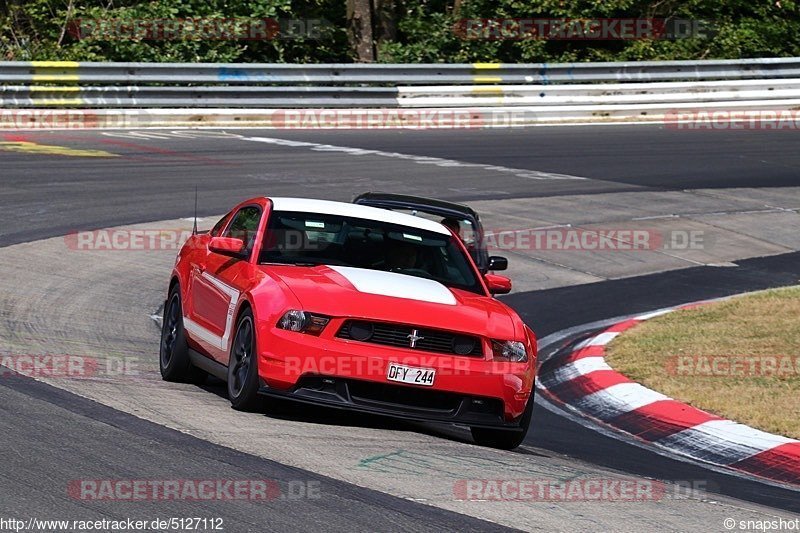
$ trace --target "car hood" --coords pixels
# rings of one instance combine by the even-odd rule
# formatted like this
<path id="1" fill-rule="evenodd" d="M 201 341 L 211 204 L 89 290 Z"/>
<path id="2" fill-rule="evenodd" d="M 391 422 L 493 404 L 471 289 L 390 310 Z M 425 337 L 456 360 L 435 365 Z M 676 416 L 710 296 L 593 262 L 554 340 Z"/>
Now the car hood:
<path id="1" fill-rule="evenodd" d="M 375 270 L 335 266 L 304 267 L 289 265 L 265 265 L 261 267 L 266 274 L 285 285 L 295 296 L 304 310 L 336 317 L 353 317 L 408 324 L 471 333 L 499 339 L 514 339 L 517 329 L 510 310 L 503 304 L 493 298 L 458 289 L 449 288 L 438 282 L 412 276 Z"/>

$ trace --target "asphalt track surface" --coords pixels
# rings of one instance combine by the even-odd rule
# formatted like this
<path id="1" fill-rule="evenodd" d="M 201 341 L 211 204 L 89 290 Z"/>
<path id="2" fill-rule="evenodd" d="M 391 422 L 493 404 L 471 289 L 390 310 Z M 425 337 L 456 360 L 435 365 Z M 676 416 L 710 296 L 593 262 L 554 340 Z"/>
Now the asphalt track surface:
<path id="1" fill-rule="evenodd" d="M 231 450 L 119 412 L 34 380 L 13 378 L 0 386 L 0 397 L 5 408 L 0 422 L 5 450 L 26 450 L 23 454 L 5 456 L 0 493 L 1 508 L 6 516 L 58 517 L 80 516 L 82 520 L 152 520 L 156 518 L 200 516 L 221 518 L 226 531 L 293 531 L 301 524 L 304 530 L 322 531 L 371 530 L 379 523 L 383 531 L 412 531 L 433 529 L 443 531 L 504 531 L 503 527 L 455 513 L 422 505 Z M 76 498 L 52 498 L 53 488 L 66 486 L 75 478 L 75 472 L 83 472 L 84 480 L 96 472 L 99 480 L 112 473 L 119 479 L 160 479 L 167 471 L 170 479 L 272 480 L 279 484 L 285 498 L 256 503 L 257 513 L 250 502 L 211 501 L 207 502 L 160 502 L 155 516 L 152 501 L 132 502 L 122 508 L 109 504 L 92 507 Z M 309 489 L 325 496 L 318 499 L 293 497 L 288 486 L 301 477 Z M 32 465 L 30 455 L 40 458 Z"/>
<path id="2" fill-rule="evenodd" d="M 724 187 L 770 187 L 798 185 L 800 162 L 796 136 L 786 131 L 680 131 L 641 125 L 637 126 L 558 127 L 471 131 L 311 131 L 243 130 L 230 132 L 395 152 L 522 169 L 561 173 L 591 179 L 585 180 L 525 180 L 503 173 L 420 165 L 418 174 L 405 173 L 390 160 L 365 157 L 329 157 L 324 153 L 223 139 L 158 139 L 156 129 L 152 139 L 107 136 L 94 132 L 36 132 L 0 133 L 0 142 L 22 140 L 108 150 L 121 155 L 112 159 L 50 156 L 18 152 L 0 152 L 3 187 L 0 193 L 0 246 L 64 234 L 70 231 L 192 216 L 194 186 L 200 189 L 200 215 L 222 214 L 243 198 L 260 195 L 300 194 L 344 201 L 369 188 L 466 201 L 644 190 L 673 190 Z"/>
<path id="3" fill-rule="evenodd" d="M 200 215 L 221 213 L 243 198 L 259 194 L 316 196 L 344 200 L 363 190 L 391 190 L 458 200 L 515 198 L 655 189 L 800 186 L 800 158 L 791 132 L 675 132 L 652 126 L 618 126 L 475 131 L 308 132 L 264 130 L 233 133 L 377 150 L 570 175 L 587 180 L 526 180 L 491 170 L 441 171 L 440 179 L 432 179 L 427 165 L 423 176 L 398 175 L 389 160 L 384 166 L 287 147 L 266 153 L 262 144 L 220 139 L 136 139 L 104 136 L 96 132 L 48 132 L 0 134 L 5 140 L 105 149 L 122 155 L 114 158 L 71 158 L 0 150 L 0 247 L 61 235 L 71 231 L 190 216 L 194 186 L 200 189 Z M 87 477 L 87 465 L 103 465 L 122 478 L 167 472 L 189 479 L 206 476 L 230 479 L 258 477 L 284 480 L 299 476 L 292 468 L 215 445 L 139 419 L 47 385 L 20 378 L 1 382 L 0 510 L 7 515 L 58 516 L 74 509 L 112 517 L 119 509 L 90 508 L 53 490 L 62 480 Z M 733 268 L 702 267 L 515 295 L 505 298 L 542 336 L 581 324 L 695 300 L 796 283 L 800 274 L 800 255 L 786 255 L 741 261 Z M 231 531 L 254 528 L 285 530 L 301 517 L 303 529 L 326 530 L 368 529 L 393 530 L 491 530 L 500 526 L 319 476 L 324 492 L 337 496 L 286 507 L 275 501 L 258 512 L 227 503 L 202 509 L 208 515 L 223 516 Z M 703 479 L 719 495 L 800 513 L 799 494 L 668 459 L 604 436 L 538 406 L 526 445 L 625 473 L 675 480 Z M 125 508 L 125 516 L 152 516 L 144 506 Z M 14 451 L 23 449 L 36 453 L 36 465 Z M 184 509 L 177 503 L 160 514 L 180 515 Z M 311 464 L 302 477 L 315 476 Z"/>

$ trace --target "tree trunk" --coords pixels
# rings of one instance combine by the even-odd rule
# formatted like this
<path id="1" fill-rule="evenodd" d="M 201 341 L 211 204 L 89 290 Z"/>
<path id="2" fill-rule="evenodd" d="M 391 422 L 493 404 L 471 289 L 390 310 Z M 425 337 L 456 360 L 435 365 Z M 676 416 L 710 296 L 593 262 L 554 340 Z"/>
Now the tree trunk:
<path id="1" fill-rule="evenodd" d="M 388 41 L 395 41 L 397 34 L 397 14 L 398 8 L 396 0 L 373 0 L 374 11 L 376 18 L 376 39 L 377 43 L 382 43 Z"/>
<path id="2" fill-rule="evenodd" d="M 371 0 L 347 0 L 347 12 L 349 40 L 358 62 L 374 62 L 376 58 L 373 35 L 372 9 Z"/>

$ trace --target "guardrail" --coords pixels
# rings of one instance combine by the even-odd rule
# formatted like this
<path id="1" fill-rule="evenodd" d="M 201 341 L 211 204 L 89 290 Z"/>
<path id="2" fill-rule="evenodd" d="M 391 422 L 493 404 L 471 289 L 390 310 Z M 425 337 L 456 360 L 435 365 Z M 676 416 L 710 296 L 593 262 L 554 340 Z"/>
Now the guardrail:
<path id="1" fill-rule="evenodd" d="M 82 87 L 0 86 L 0 106 L 13 107 L 71 107 L 116 108 L 125 107 L 138 108 L 185 107 L 234 107 L 238 108 L 257 107 L 391 107 L 397 105 L 398 89 L 391 87 L 270 87 L 266 86 L 242 87 L 216 86 L 153 87 L 149 86 L 92 86 Z"/>
<path id="2" fill-rule="evenodd" d="M 694 82 L 668 82 L 625 84 L 569 85 L 417 86 L 385 87 L 296 87 L 251 86 L 245 87 L 215 86 L 181 87 L 121 86 L 52 87 L 36 86 L 0 86 L 0 105 L 7 107 L 159 108 L 179 107 L 286 108 L 309 107 L 331 108 L 362 107 L 472 107 L 589 105 L 601 103 L 608 105 L 659 103 L 708 102 L 783 100 L 800 98 L 800 79 L 780 80 L 749 80 Z"/>
<path id="3" fill-rule="evenodd" d="M 760 58 L 758 59 L 655 62 L 651 61 L 633 62 L 548 64 L 506 64 L 484 63 L 462 64 L 243 64 L 115 63 L 43 62 L 0 62 L 0 83 L 39 83 L 44 82 L 138 84 L 279 84 L 300 83 L 345 84 L 353 83 L 415 85 L 485 83 L 514 84 L 535 84 L 601 82 L 687 81 L 695 80 L 787 78 L 800 77 L 800 58 Z"/>
<path id="4" fill-rule="evenodd" d="M 27 62 L 0 62 L 0 109 L 98 109 L 97 117 L 119 109 L 129 115 L 136 110 L 165 110 L 164 117 L 188 116 L 190 110 L 213 110 L 216 117 L 229 117 L 231 111 L 241 110 L 236 119 L 240 124 L 250 116 L 268 117 L 271 110 L 298 108 L 464 108 L 516 109 L 529 116 L 548 117 L 547 121 L 593 119 L 637 119 L 658 117 L 673 109 L 709 108 L 756 109 L 800 109 L 800 58 L 764 58 L 736 60 L 550 64 L 227 64 Z M 195 114 L 192 119 L 195 123 L 204 121 Z"/>

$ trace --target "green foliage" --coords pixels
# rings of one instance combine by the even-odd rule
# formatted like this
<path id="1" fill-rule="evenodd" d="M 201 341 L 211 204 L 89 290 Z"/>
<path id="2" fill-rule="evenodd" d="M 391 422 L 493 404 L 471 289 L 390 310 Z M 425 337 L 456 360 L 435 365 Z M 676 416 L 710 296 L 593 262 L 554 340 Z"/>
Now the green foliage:
<path id="1" fill-rule="evenodd" d="M 347 61 L 349 56 L 345 29 L 345 3 L 326 0 L 297 1 L 291 0 L 163 0 L 144 2 L 117 0 L 98 2 L 59 0 L 29 0 L 7 4 L 6 13 L 0 12 L 0 58 L 7 60 L 51 60 L 189 62 L 324 62 Z M 323 19 L 330 23 L 330 28 L 317 39 L 304 38 L 259 40 L 207 39 L 166 39 L 156 40 L 119 38 L 115 39 L 77 38 L 75 28 L 79 21 L 112 20 L 127 22 L 138 20 L 171 20 L 188 18 L 221 19 Z"/>
<path id="2" fill-rule="evenodd" d="M 396 41 L 382 44 L 380 60 L 392 62 L 552 62 L 662 60 L 800 56 L 800 9 L 794 0 L 692 0 L 680 2 L 676 0 L 582 0 L 567 2 L 563 0 L 464 0 L 458 15 L 437 2 L 408 3 L 406 12 L 399 25 L 400 32 Z M 666 40 L 591 41 L 543 40 L 468 40 L 452 29 L 462 19 L 501 19 L 505 18 L 565 18 L 580 19 L 621 18 L 626 19 L 641 18 L 704 21 L 712 30 L 705 36 Z"/>
<path id="3" fill-rule="evenodd" d="M 529 0 L 396 0 L 398 14 L 396 39 L 379 44 L 380 62 L 539 62 L 647 60 L 800 56 L 800 9 L 794 0 Z M 354 60 L 346 31 L 346 0 L 156 0 L 150 1 L 114 0 L 93 1 L 69 0 L 12 0 L 0 5 L 0 60 L 152 61 L 157 62 L 346 62 Z M 591 41 L 465 39 L 455 28 L 461 19 L 534 18 L 659 18 L 709 21 L 715 30 L 709 36 L 665 40 Z M 331 24 L 319 39 L 207 40 L 78 39 L 71 30 L 76 20 L 111 19 L 130 21 L 138 19 L 175 19 L 192 17 L 258 19 L 324 19 Z"/>

